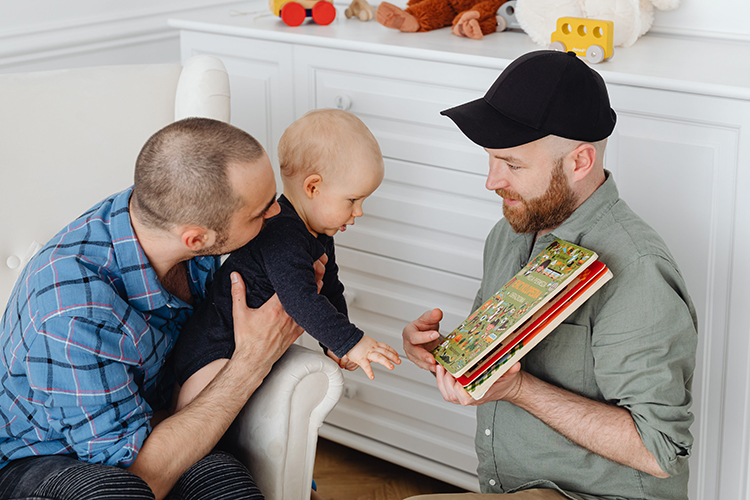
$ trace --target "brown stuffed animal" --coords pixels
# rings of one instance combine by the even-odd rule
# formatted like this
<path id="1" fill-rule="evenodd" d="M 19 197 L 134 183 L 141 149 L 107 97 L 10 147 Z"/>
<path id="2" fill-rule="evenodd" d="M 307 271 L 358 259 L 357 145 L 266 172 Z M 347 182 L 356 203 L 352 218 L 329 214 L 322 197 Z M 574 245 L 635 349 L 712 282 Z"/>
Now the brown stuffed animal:
<path id="1" fill-rule="evenodd" d="M 505 29 L 504 18 L 499 18 L 503 26 L 498 27 L 497 11 L 506 0 L 409 0 L 405 10 L 387 2 L 381 2 L 377 10 L 376 18 L 379 23 L 387 27 L 405 32 L 423 32 L 445 27 L 452 26 L 452 32 L 457 35 L 479 40 L 485 35 Z"/>

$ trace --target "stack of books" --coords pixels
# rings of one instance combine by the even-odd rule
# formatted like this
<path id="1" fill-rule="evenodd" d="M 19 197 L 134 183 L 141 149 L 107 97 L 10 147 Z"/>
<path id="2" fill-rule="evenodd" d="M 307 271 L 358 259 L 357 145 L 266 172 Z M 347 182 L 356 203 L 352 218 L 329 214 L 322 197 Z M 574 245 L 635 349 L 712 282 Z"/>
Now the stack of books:
<path id="1" fill-rule="evenodd" d="M 598 258 L 595 252 L 562 240 L 556 239 L 448 336 L 432 352 L 435 358 L 477 401 L 513 365 L 550 333 L 612 277 L 612 273 Z"/>

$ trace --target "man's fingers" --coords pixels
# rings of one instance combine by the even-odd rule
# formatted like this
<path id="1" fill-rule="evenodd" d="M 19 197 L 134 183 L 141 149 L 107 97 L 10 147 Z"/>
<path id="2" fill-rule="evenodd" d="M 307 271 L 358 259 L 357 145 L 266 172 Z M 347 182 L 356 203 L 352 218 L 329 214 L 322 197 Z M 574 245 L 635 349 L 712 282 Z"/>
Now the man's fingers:
<path id="1" fill-rule="evenodd" d="M 233 271 L 230 276 L 231 282 L 232 310 L 233 318 L 236 325 L 238 317 L 241 314 L 247 309 L 246 294 L 245 284 L 239 273 Z"/>
<path id="2" fill-rule="evenodd" d="M 409 359 L 421 368 L 434 372 L 435 360 L 429 351 L 438 344 L 439 334 L 438 330 L 440 321 L 442 320 L 443 314 L 441 310 L 436 308 L 425 312 L 418 318 L 406 326 L 402 333 L 404 351 Z"/>
<path id="3" fill-rule="evenodd" d="M 466 406 L 475 404 L 475 400 L 466 391 L 442 366 L 438 366 L 436 376 L 438 387 L 445 400 L 449 402 Z"/>
<path id="4" fill-rule="evenodd" d="M 441 365 L 437 365 L 435 370 L 436 376 L 437 385 L 440 392 L 446 402 L 457 403 L 455 396 L 452 392 L 448 390 L 445 378 L 446 371 Z"/>
<path id="5" fill-rule="evenodd" d="M 419 367 L 429 371 L 435 372 L 435 367 L 437 363 L 435 359 L 431 353 L 420 346 L 412 346 L 408 348 L 405 346 L 407 357 Z"/>
<path id="6" fill-rule="evenodd" d="M 325 254 L 323 254 L 320 259 L 314 262 L 313 266 L 318 289 L 318 293 L 322 289 L 323 283 L 323 278 L 325 274 L 325 265 L 328 260 L 328 256 Z"/>
<path id="7" fill-rule="evenodd" d="M 439 332 L 435 330 L 428 331 L 418 331 L 414 332 L 410 335 L 410 339 L 411 343 L 415 345 L 428 344 L 438 339 L 439 337 Z"/>
<path id="8" fill-rule="evenodd" d="M 410 356 L 409 359 L 416 364 L 419 368 L 430 371 L 434 373 L 438 365 L 434 358 L 429 353 L 425 351 L 421 356 Z"/>
<path id="9" fill-rule="evenodd" d="M 516 373 L 520 371 L 521 370 L 521 366 L 520 362 L 516 362 L 506 373 L 506 375 L 511 375 Z"/>
<path id="10" fill-rule="evenodd" d="M 420 330 L 438 330 L 439 322 L 442 320 L 443 314 L 442 310 L 435 308 L 422 314 L 415 322 L 419 329 Z"/>
<path id="11" fill-rule="evenodd" d="M 436 331 L 428 331 L 424 332 L 412 330 L 407 332 L 405 329 L 403 347 L 408 358 L 414 362 L 421 368 L 434 371 L 433 366 L 436 362 L 429 350 L 435 346 L 440 334 Z"/>

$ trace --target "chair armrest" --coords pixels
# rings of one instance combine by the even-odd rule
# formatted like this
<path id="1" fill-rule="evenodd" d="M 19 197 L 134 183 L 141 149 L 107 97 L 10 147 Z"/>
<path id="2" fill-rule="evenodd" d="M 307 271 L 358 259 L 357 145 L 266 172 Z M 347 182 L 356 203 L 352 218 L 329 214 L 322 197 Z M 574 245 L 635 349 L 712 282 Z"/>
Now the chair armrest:
<path id="1" fill-rule="evenodd" d="M 318 432 L 325 418 L 337 403 L 343 391 L 343 376 L 337 364 L 322 354 L 298 345 L 292 345 L 286 353 L 278 360 L 269 374 L 241 412 L 226 435 L 223 444 L 231 450 L 237 458 L 247 465 L 254 479 L 267 500 L 308 500 L 310 495 Z"/>

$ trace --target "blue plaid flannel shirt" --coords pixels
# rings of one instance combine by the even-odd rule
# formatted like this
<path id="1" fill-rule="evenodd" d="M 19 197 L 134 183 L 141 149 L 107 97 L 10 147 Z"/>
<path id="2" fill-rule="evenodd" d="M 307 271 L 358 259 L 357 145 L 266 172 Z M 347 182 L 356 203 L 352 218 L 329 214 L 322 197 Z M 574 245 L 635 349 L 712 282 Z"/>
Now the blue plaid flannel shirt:
<path id="1" fill-rule="evenodd" d="M 128 207 L 130 188 L 105 200 L 84 214 L 48 242 L 25 268 L 14 288 L 1 323 L 0 344 L 3 366 L 0 392 L 0 468 L 12 460 L 29 456 L 60 454 L 72 455 L 83 461 L 126 467 L 132 463 L 151 429 L 149 421 L 154 411 L 169 407 L 174 375 L 165 366 L 183 324 L 194 309 L 165 290 L 158 280 L 133 232 Z M 218 257 L 199 257 L 188 262 L 188 269 L 193 293 L 198 300 L 205 297 L 207 283 L 219 265 Z"/>

